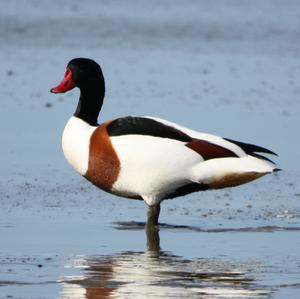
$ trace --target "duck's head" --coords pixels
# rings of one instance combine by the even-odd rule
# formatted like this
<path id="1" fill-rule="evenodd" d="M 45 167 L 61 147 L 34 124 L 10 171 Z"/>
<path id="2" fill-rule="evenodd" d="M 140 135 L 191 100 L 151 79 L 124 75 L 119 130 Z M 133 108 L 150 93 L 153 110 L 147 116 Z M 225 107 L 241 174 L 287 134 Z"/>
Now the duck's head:
<path id="1" fill-rule="evenodd" d="M 98 63 L 91 59 L 87 58 L 75 58 L 70 61 L 67 65 L 66 71 L 63 80 L 55 87 L 50 90 L 50 92 L 55 93 L 63 93 L 77 87 L 81 89 L 84 88 L 93 88 L 96 84 L 100 88 L 102 87 L 104 90 L 104 80 L 101 68 Z M 102 83 L 100 87 L 99 83 Z"/>
<path id="2" fill-rule="evenodd" d="M 101 68 L 98 63 L 90 59 L 86 58 L 75 58 L 70 61 L 67 66 L 65 74 L 63 80 L 55 87 L 50 90 L 53 93 L 63 93 L 77 87 L 80 89 L 80 96 L 77 108 L 74 114 L 74 116 L 78 117 L 85 121 L 91 125 L 97 125 L 97 118 L 101 109 L 105 92 L 105 84 L 104 79 Z"/>

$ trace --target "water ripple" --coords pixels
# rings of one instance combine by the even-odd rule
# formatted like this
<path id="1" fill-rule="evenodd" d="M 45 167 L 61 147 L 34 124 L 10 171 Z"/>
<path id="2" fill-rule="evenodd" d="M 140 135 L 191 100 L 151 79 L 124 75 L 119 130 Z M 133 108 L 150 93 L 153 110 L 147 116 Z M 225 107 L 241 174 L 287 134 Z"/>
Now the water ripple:
<path id="1" fill-rule="evenodd" d="M 270 225 L 250 227 L 246 227 L 230 228 L 231 227 L 223 228 L 204 228 L 192 226 L 182 225 L 176 225 L 161 223 L 158 228 L 167 229 L 186 230 L 191 231 L 207 233 L 215 233 L 238 232 L 264 232 L 287 231 L 300 231 L 300 227 L 290 226 L 278 226 Z M 146 223 L 131 221 L 129 222 L 114 222 L 116 228 L 122 230 L 131 230 L 144 229 Z"/>

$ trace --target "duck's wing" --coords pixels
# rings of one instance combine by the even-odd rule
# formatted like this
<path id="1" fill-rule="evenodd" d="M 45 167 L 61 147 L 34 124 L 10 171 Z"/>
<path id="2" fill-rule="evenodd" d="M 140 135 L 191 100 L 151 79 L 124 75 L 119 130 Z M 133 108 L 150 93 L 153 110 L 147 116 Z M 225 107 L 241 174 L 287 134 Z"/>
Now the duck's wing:
<path id="1" fill-rule="evenodd" d="M 170 122 L 163 119 L 150 117 L 146 117 L 181 131 L 194 139 L 189 142 L 189 147 L 197 151 L 197 149 L 205 154 L 205 147 L 207 147 L 205 141 L 209 144 L 213 144 L 219 146 L 227 150 L 223 151 L 223 156 L 218 150 L 215 157 L 211 150 L 212 149 L 207 149 L 207 155 L 212 158 L 223 157 L 233 157 L 228 151 L 232 152 L 239 157 L 243 157 L 249 155 L 275 163 L 260 153 L 265 154 L 278 155 L 270 150 L 261 146 L 256 145 L 242 142 L 210 134 L 199 132 L 179 125 L 175 123 Z"/>
<path id="2" fill-rule="evenodd" d="M 112 121 L 107 127 L 107 132 L 110 137 L 118 137 L 130 135 L 150 136 L 160 138 L 165 138 L 182 142 L 186 146 L 190 149 L 198 153 L 205 160 L 216 158 L 231 157 L 239 157 L 247 155 L 243 149 L 237 145 L 218 136 L 197 132 L 162 119 L 147 117 L 128 116 L 128 117 L 119 118 Z"/>
<path id="3" fill-rule="evenodd" d="M 232 157 L 242 157 L 249 155 L 272 162 L 271 160 L 261 155 L 260 153 L 277 155 L 270 150 L 263 147 L 248 143 L 246 143 L 210 134 L 200 132 L 184 127 L 172 122 L 163 119 L 146 116 L 126 116 L 128 117 L 119 118 L 114 120 L 108 125 L 107 129 L 109 136 L 140 135 L 167 138 L 179 141 L 186 143 L 186 146 L 200 154 L 204 160 L 215 158 Z"/>

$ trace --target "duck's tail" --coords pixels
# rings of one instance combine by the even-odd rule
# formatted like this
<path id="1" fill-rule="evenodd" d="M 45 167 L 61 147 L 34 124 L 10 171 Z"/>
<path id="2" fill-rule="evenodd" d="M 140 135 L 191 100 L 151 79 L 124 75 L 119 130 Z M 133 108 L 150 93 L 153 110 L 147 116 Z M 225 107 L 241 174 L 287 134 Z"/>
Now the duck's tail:
<path id="1" fill-rule="evenodd" d="M 234 157 L 214 159 L 208 160 L 200 163 L 193 168 L 192 175 L 192 181 L 207 185 L 211 188 L 214 189 L 237 186 L 251 181 L 256 179 L 266 174 L 271 173 L 278 170 L 273 164 L 266 160 L 252 155 L 248 155 L 244 157 Z"/>

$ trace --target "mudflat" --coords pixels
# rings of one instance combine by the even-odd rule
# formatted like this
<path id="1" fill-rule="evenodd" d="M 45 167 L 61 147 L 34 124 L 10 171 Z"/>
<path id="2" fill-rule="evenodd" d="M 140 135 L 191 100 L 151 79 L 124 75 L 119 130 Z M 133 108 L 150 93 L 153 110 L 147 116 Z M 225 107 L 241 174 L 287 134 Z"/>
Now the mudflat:
<path id="1" fill-rule="evenodd" d="M 205 1 L 151 1 L 127 2 L 71 1 L 57 2 L 13 1 L 3 4 L 0 11 L 1 59 L 0 86 L 0 134 L 1 138 L 0 209 L 0 298 L 265 298 L 297 298 L 300 290 L 300 228 L 299 141 L 300 47 L 298 42 L 300 23 L 298 1 L 220 1 L 212 3 Z M 99 62 L 103 69 L 107 90 L 99 122 L 126 115 L 150 115 L 160 117 L 197 130 L 267 147 L 279 154 L 274 160 L 282 171 L 236 188 L 196 193 L 163 203 L 159 231 L 145 232 L 146 207 L 143 202 L 118 198 L 95 188 L 73 171 L 64 159 L 60 144 L 63 127 L 76 108 L 78 90 L 54 98 L 48 90 L 60 80 L 66 63 L 74 57 L 89 57 Z"/>

